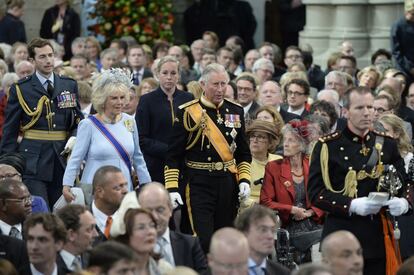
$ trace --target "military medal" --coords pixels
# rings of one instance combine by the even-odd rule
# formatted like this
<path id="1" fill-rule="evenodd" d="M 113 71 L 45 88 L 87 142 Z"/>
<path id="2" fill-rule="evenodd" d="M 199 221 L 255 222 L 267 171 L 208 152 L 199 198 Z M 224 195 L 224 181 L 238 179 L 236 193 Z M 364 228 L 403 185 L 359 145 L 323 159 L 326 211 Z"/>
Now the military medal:
<path id="1" fill-rule="evenodd" d="M 75 94 L 68 91 L 62 91 L 57 97 L 58 107 L 62 109 L 65 108 L 71 108 L 76 107 L 76 96 Z"/>
<path id="2" fill-rule="evenodd" d="M 218 124 L 221 124 L 219 125 L 223 124 L 223 120 L 224 121 L 221 115 L 217 109 L 217 120 L 216 120 Z"/>
<path id="3" fill-rule="evenodd" d="M 231 132 L 230 133 L 231 137 L 234 139 L 235 139 L 237 135 L 237 131 L 233 128 Z"/>
<path id="4" fill-rule="evenodd" d="M 360 151 L 361 154 L 365 156 L 367 156 L 369 154 L 370 150 L 370 148 L 368 148 L 364 145 L 366 144 L 362 144 L 362 149 Z"/>
<path id="5" fill-rule="evenodd" d="M 233 128 L 240 128 L 241 126 L 240 116 L 237 114 L 225 114 L 225 121 L 224 123 L 226 127 Z"/>
<path id="6" fill-rule="evenodd" d="M 234 140 L 233 141 L 230 146 L 230 150 L 231 150 L 233 154 L 237 148 L 237 145 Z"/>

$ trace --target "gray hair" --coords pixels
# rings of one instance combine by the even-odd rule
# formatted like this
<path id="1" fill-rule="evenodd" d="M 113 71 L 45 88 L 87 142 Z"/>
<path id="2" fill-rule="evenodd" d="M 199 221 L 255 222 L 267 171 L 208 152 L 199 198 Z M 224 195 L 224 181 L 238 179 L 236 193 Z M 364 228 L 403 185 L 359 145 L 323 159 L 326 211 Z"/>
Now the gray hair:
<path id="1" fill-rule="evenodd" d="M 10 70 L 8 70 L 8 66 L 6 62 L 4 60 L 0 59 L 0 71 L 3 70 L 5 74 L 6 73 Z"/>
<path id="2" fill-rule="evenodd" d="M 230 79 L 225 67 L 220 64 L 216 63 L 211 63 L 213 64 L 209 64 L 203 71 L 200 77 L 199 82 L 202 82 L 207 83 L 209 80 L 211 74 L 214 73 L 225 73 L 225 74 L 227 78 L 227 82 L 229 82 Z"/>
<path id="3" fill-rule="evenodd" d="M 100 59 L 103 59 L 106 55 L 110 55 L 116 58 L 118 57 L 118 51 L 116 49 L 112 48 L 106 48 L 108 49 L 104 49 L 100 54 Z"/>
<path id="4" fill-rule="evenodd" d="M 325 77 L 325 86 L 327 86 L 328 80 L 329 78 L 334 77 L 341 79 L 345 87 L 346 85 L 347 87 L 347 78 L 345 73 L 340 71 L 330 71 Z"/>
<path id="5" fill-rule="evenodd" d="M 18 75 L 15 73 L 5 73 L 1 82 L 1 86 L 5 93 L 6 91 L 7 93 L 6 88 L 10 87 L 13 83 L 17 82 L 19 79 Z"/>
<path id="6" fill-rule="evenodd" d="M 116 91 L 122 91 L 125 95 L 125 102 L 129 102 L 129 91 L 133 86 L 131 79 L 121 68 L 115 68 L 117 69 L 104 70 L 99 74 L 94 75 L 93 77 L 91 101 L 95 109 L 98 113 L 102 114 L 104 110 L 104 106 L 107 99 L 110 95 Z"/>
<path id="7" fill-rule="evenodd" d="M 274 71 L 274 67 L 273 62 L 265 58 L 258 58 L 260 59 L 256 60 L 254 64 L 252 69 L 253 73 L 254 73 L 258 72 L 256 71 L 264 67 L 267 67 L 272 73 L 273 75 Z"/>
<path id="8" fill-rule="evenodd" d="M 180 64 L 178 60 L 173 56 L 169 55 L 168 55 L 166 56 L 165 56 L 160 59 L 159 60 L 156 66 L 156 74 L 159 74 L 161 70 L 161 67 L 165 64 L 169 62 L 176 63 L 177 65 L 178 71 L 180 74 Z"/>
<path id="9" fill-rule="evenodd" d="M 332 89 L 324 89 L 320 91 L 319 91 L 317 95 L 317 99 L 320 100 L 324 97 L 322 96 L 327 96 L 331 97 L 337 104 L 339 101 L 339 95 L 337 91 Z M 324 100 L 323 98 L 322 100 Z M 327 99 L 326 101 L 328 101 Z"/>

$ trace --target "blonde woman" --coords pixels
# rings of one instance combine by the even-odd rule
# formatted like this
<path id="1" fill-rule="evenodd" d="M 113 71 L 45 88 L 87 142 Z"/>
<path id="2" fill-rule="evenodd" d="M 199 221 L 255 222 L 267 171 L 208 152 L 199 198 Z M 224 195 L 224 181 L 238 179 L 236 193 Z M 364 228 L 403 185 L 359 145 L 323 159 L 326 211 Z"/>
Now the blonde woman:
<path id="1" fill-rule="evenodd" d="M 80 182 L 85 185 L 91 185 L 95 172 L 101 167 L 107 165 L 115 166 L 121 169 L 128 181 L 128 189 L 132 191 L 133 187 L 131 176 L 132 167 L 136 171 L 140 184 L 144 184 L 151 181 L 139 144 L 138 131 L 134 117 L 122 112 L 124 106 L 129 99 L 129 89 L 133 86 L 130 78 L 120 69 L 114 69 L 104 72 L 99 75 L 93 80 L 91 101 L 98 114 L 90 116 L 79 123 L 77 135 L 77 140 L 65 171 L 63 179 L 63 194 L 67 202 L 73 201 L 74 197 L 70 190 L 74 183 L 76 177 L 79 173 L 81 163 L 84 159 L 86 162 Z"/>

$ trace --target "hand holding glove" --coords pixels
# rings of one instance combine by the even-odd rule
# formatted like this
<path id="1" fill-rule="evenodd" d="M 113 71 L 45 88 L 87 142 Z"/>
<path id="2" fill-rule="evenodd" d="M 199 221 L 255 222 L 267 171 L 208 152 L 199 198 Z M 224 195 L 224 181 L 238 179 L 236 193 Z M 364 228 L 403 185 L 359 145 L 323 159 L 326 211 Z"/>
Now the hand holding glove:
<path id="1" fill-rule="evenodd" d="M 61 154 L 66 154 L 71 152 L 74 146 L 76 141 L 76 137 L 72 136 L 68 139 L 68 140 L 64 148 L 64 149 Z"/>
<path id="2" fill-rule="evenodd" d="M 409 205 L 407 200 L 403 198 L 394 197 L 386 202 L 385 205 L 386 205 L 389 207 L 390 213 L 392 216 L 399 216 L 405 214 L 409 209 Z"/>
<path id="3" fill-rule="evenodd" d="M 369 200 L 368 197 L 362 197 L 360 198 L 352 199 L 350 207 L 350 212 L 361 216 L 365 216 L 378 213 L 383 205 L 380 203 L 373 200 Z"/>
<path id="4" fill-rule="evenodd" d="M 242 200 L 249 197 L 251 192 L 250 186 L 249 184 L 245 182 L 241 182 L 239 185 L 239 193 L 238 195 L 240 200 Z"/>
<path id="5" fill-rule="evenodd" d="M 177 192 L 171 192 L 170 195 L 170 199 L 174 210 L 175 209 L 180 205 L 183 205 L 183 201 L 180 194 Z"/>

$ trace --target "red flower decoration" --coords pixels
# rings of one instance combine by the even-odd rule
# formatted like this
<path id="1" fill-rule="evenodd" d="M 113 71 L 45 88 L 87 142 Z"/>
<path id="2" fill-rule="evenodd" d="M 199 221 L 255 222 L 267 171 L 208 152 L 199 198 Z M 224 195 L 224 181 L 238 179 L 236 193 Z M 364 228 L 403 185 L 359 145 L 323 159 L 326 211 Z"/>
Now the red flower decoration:
<path id="1" fill-rule="evenodd" d="M 309 126 L 309 122 L 305 120 L 298 120 L 296 119 L 289 122 L 289 123 L 294 130 L 303 138 L 307 141 L 310 134 L 310 132 L 308 126 Z"/>

